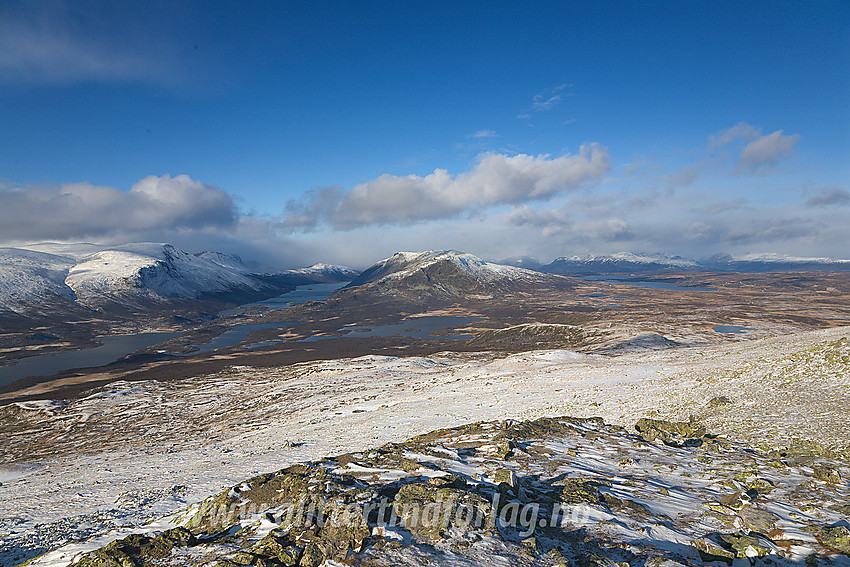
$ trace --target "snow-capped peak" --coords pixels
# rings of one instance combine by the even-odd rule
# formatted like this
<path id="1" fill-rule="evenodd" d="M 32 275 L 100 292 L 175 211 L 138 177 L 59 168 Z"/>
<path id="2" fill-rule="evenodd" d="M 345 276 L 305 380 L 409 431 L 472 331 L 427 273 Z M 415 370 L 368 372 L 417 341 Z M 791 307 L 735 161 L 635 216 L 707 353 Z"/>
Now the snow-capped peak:
<path id="1" fill-rule="evenodd" d="M 193 255 L 169 245 L 146 244 L 123 246 L 118 249 L 100 251 L 90 255 L 70 269 L 65 282 L 83 303 L 95 302 L 105 293 L 121 295 L 145 290 L 148 294 L 163 298 L 198 298 L 212 294 L 225 293 L 235 288 L 244 289 L 258 289 L 261 285 L 244 274 L 205 257 Z"/>
<path id="2" fill-rule="evenodd" d="M 540 274 L 526 269 L 487 262 L 474 255 L 453 250 L 431 251 L 422 252 L 399 252 L 390 257 L 375 264 L 366 270 L 349 285 L 354 286 L 370 283 L 388 283 L 414 276 L 418 273 L 429 271 L 439 265 L 448 265 L 453 267 L 457 272 L 482 284 L 508 279 L 539 279 Z"/>
<path id="3" fill-rule="evenodd" d="M 356 276 L 358 272 L 346 266 L 322 263 L 317 263 L 308 267 L 289 270 L 288 271 L 292 273 L 303 274 L 317 274 L 330 273 L 349 274 Z"/>

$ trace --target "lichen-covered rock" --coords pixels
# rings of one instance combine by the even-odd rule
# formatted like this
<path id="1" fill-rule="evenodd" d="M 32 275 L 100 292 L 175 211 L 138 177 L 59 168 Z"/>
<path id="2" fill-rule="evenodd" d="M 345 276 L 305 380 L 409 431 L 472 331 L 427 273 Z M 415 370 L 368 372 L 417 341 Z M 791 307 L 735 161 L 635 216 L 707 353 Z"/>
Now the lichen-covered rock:
<path id="1" fill-rule="evenodd" d="M 494 478 L 494 482 L 500 487 L 500 491 L 513 490 L 518 487 L 518 480 L 516 475 L 513 470 L 506 468 L 500 468 L 495 471 Z M 506 485 L 504 489 L 501 488 L 502 484 Z"/>
<path id="2" fill-rule="evenodd" d="M 664 420 L 659 420 L 647 418 L 642 418 L 635 424 L 635 428 L 643 439 L 649 442 L 654 442 L 659 439 L 664 443 L 671 446 L 680 446 L 698 443 L 699 439 L 706 435 L 706 427 L 692 420 L 687 422 L 672 422 Z"/>
<path id="3" fill-rule="evenodd" d="M 825 527 L 818 535 L 818 540 L 824 545 L 834 550 L 842 553 L 846 555 L 850 555 L 850 531 L 846 526 L 838 525 L 839 526 Z"/>
<path id="4" fill-rule="evenodd" d="M 498 444 L 497 448 L 496 457 L 502 460 L 506 460 L 510 458 L 513 454 L 513 452 L 517 445 L 513 440 L 509 439 Z"/>
<path id="5" fill-rule="evenodd" d="M 557 497 L 560 502 L 568 504 L 593 503 L 593 504 L 601 502 L 599 487 L 605 484 L 592 480 L 576 479 L 566 478 L 552 483 L 553 488 L 557 491 Z"/>
<path id="6" fill-rule="evenodd" d="M 333 506 L 325 518 L 315 543 L 321 551 L 326 559 L 338 561 L 344 560 L 350 552 L 359 552 L 367 539 L 371 534 L 371 528 L 361 508 L 355 503 L 350 503 L 346 506 Z"/>
<path id="7" fill-rule="evenodd" d="M 182 547 L 196 545 L 196 537 L 188 530 L 182 527 L 177 527 L 152 537 L 137 534 L 133 534 L 121 540 L 114 541 L 106 546 L 86 554 L 75 563 L 73 567 L 146 567 L 169 556 L 175 546 Z"/>
<path id="8" fill-rule="evenodd" d="M 745 528 L 751 532 L 755 532 L 767 536 L 775 527 L 780 518 L 774 514 L 761 508 L 753 506 L 747 506 L 738 513 Z"/>
<path id="9" fill-rule="evenodd" d="M 281 502 L 297 500 L 299 496 L 309 491 L 307 487 L 313 469 L 297 465 L 275 473 L 269 473 L 252 478 L 241 484 L 233 487 L 201 503 L 195 515 L 185 524 L 197 533 L 209 535 L 225 531 L 237 524 L 240 517 L 260 512 Z M 325 469 L 315 471 L 319 474 L 325 474 Z"/>
<path id="10" fill-rule="evenodd" d="M 736 554 L 726 549 L 715 542 L 708 538 L 696 538 L 690 544 L 697 549 L 702 560 L 707 562 L 716 561 L 725 561 L 730 563 L 735 559 Z"/>
<path id="11" fill-rule="evenodd" d="M 493 439 L 499 441 L 504 439 L 519 440 L 537 438 L 543 438 L 555 435 L 572 434 L 577 431 L 571 424 L 579 424 L 592 423 L 602 425 L 603 419 L 596 417 L 586 418 L 559 417 L 561 418 L 540 418 L 532 421 L 510 422 Z"/>
<path id="12" fill-rule="evenodd" d="M 732 404 L 732 400 L 726 396 L 716 396 L 709 401 L 709 407 L 718 407 Z"/>
<path id="13" fill-rule="evenodd" d="M 728 549 L 732 550 L 737 558 L 763 557 L 769 553 L 770 549 L 761 544 L 758 538 L 752 536 L 741 534 L 716 534 L 722 545 Z"/>
<path id="14" fill-rule="evenodd" d="M 632 500 L 625 498 L 621 499 L 609 494 L 600 493 L 600 501 L 606 505 L 611 510 L 617 512 L 624 510 L 630 510 L 636 516 L 648 520 L 653 520 L 657 517 L 649 511 L 646 506 Z"/>
<path id="15" fill-rule="evenodd" d="M 287 566 L 292 566 L 297 565 L 301 554 L 301 549 L 290 542 L 278 532 L 274 531 L 259 541 L 250 551 L 253 556 L 265 558 L 272 562 Z"/>
<path id="16" fill-rule="evenodd" d="M 325 556 L 323 550 L 315 543 L 312 542 L 307 544 L 301 557 L 298 564 L 301 567 L 318 567 L 325 562 Z"/>
<path id="17" fill-rule="evenodd" d="M 813 465 L 813 475 L 816 479 L 835 484 L 841 483 L 841 478 L 838 470 L 831 466 L 823 464 Z"/>
<path id="18" fill-rule="evenodd" d="M 768 494 L 776 488 L 770 480 L 759 478 L 746 479 L 743 484 L 745 485 L 747 495 L 751 498 L 755 498 L 760 495 Z"/>
<path id="19" fill-rule="evenodd" d="M 401 487 L 395 497 L 393 504 L 394 511 L 405 527 L 419 539 L 423 541 L 433 541 L 443 539 L 445 531 L 452 527 L 465 529 L 471 526 L 480 527 L 486 523 L 490 513 L 490 502 L 475 492 L 458 487 L 455 479 L 447 479 L 443 483 L 435 482 L 413 482 Z M 434 481 L 441 479 L 430 479 Z"/>
<path id="20" fill-rule="evenodd" d="M 84 556 L 81 567 L 161 567 L 168 565 L 235 567 L 319 566 L 324 564 L 393 565 L 460 563 L 562 564 L 574 567 L 644 565 L 675 567 L 703 562 L 754 560 L 773 551 L 783 555 L 793 546 L 807 547 L 820 558 L 833 551 L 847 552 L 849 535 L 843 524 L 825 528 L 816 520 L 827 507 L 841 513 L 850 493 L 844 484 L 827 486 L 811 477 L 811 467 L 772 469 L 769 450 L 726 440 L 722 445 L 699 424 L 642 419 L 637 427 L 643 436 L 677 446 L 651 445 L 595 419 L 545 418 L 526 422 L 498 421 L 440 430 L 411 440 L 298 465 L 255 477 L 217 495 L 193 511 L 197 525 L 152 537 L 135 535 Z M 663 541 L 668 530 L 687 535 L 694 549 L 647 547 L 610 538 L 608 524 L 640 530 Z M 782 531 L 788 518 L 802 519 L 804 530 L 817 535 L 818 542 L 793 540 Z M 707 532 L 717 518 L 727 526 L 728 533 Z M 820 454 L 814 462 L 833 465 L 837 459 Z M 189 552 L 174 553 L 174 546 L 200 545 Z M 693 511 L 668 518 L 664 514 L 684 507 Z"/>
<path id="21" fill-rule="evenodd" d="M 186 526 L 199 534 L 212 534 L 225 531 L 238 523 L 239 513 L 239 501 L 231 495 L 230 489 L 201 501 L 195 515 L 186 522 Z"/>

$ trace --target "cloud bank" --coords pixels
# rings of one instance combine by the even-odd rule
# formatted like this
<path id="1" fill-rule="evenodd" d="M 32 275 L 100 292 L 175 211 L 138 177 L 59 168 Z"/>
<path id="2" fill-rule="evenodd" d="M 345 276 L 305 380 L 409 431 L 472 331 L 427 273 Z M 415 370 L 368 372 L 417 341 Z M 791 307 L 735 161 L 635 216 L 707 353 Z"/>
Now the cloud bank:
<path id="1" fill-rule="evenodd" d="M 164 176 L 150 176 L 138 182 L 128 191 L 85 183 L 77 183 L 58 186 L 9 189 L 0 191 L 0 240 L 8 242 L 24 242 L 54 239 L 58 240 L 95 239 L 113 235 L 168 230 L 172 231 L 222 229 L 233 227 L 239 218 L 232 197 L 215 186 L 206 185 L 185 175 Z"/>
<path id="2" fill-rule="evenodd" d="M 837 187 L 823 187 L 815 191 L 813 196 L 806 201 L 806 205 L 810 207 L 838 207 L 850 205 L 850 192 L 844 189 Z"/>
<path id="3" fill-rule="evenodd" d="M 494 153 L 480 154 L 466 172 L 453 175 L 441 168 L 428 175 L 383 175 L 348 189 L 336 186 L 307 191 L 280 211 L 268 211 L 266 216 L 239 212 L 233 197 L 223 190 L 185 175 L 147 176 L 127 190 L 81 183 L 56 186 L 0 187 L 0 243 L 10 245 L 49 240 L 88 241 L 111 244 L 143 240 L 169 242 L 191 251 L 210 249 L 236 253 L 270 266 L 295 267 L 322 261 L 362 268 L 401 249 L 462 249 L 490 259 L 532 255 L 543 261 L 575 253 L 664 252 L 699 258 L 718 253 L 774 252 L 803 256 L 847 257 L 846 243 L 850 238 L 846 214 L 850 201 L 848 187 L 816 185 L 799 178 L 793 182 L 782 168 L 800 138 L 778 130 L 764 136 L 759 129 L 741 122 L 709 138 L 709 148 L 721 150 L 735 144 L 735 151 L 720 151 L 717 156 L 704 157 L 704 148 L 695 148 L 692 163 L 666 167 L 653 157 L 625 163 L 617 168 L 607 148 L 594 144 L 582 146 L 579 153 L 561 156 Z"/>
<path id="4" fill-rule="evenodd" d="M 284 224 L 294 228 L 314 227 L 324 222 L 337 229 L 351 229 L 371 225 L 390 225 L 454 217 L 474 209 L 503 204 L 511 204 L 548 198 L 556 194 L 576 189 L 587 181 L 599 178 L 610 170 L 608 150 L 595 144 L 582 146 L 578 154 L 554 158 L 547 156 L 484 154 L 472 171 L 453 176 L 441 168 L 426 176 L 398 176 L 386 174 L 368 182 L 356 186 L 345 194 L 338 186 L 309 192 L 302 201 L 290 201 Z"/>

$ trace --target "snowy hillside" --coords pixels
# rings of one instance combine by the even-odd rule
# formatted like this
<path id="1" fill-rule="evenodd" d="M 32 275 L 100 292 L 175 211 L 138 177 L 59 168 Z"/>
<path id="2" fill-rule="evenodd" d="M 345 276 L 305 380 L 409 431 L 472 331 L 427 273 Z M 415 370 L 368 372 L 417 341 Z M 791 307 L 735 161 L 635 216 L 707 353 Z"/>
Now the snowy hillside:
<path id="1" fill-rule="evenodd" d="M 240 256 L 233 254 L 229 254 L 213 251 L 204 251 L 194 255 L 198 257 L 210 261 L 223 267 L 242 272 L 248 271 L 248 267 Z"/>
<path id="2" fill-rule="evenodd" d="M 14 248 L 0 248 L 0 310 L 19 312 L 34 303 L 47 303 L 60 298 L 70 301 L 74 301 L 74 291 L 65 284 L 65 278 L 69 270 L 74 264 L 74 260 L 70 257 Z"/>
<path id="3" fill-rule="evenodd" d="M 97 304 L 105 300 L 117 300 L 124 297 L 141 296 L 153 299 L 181 298 L 186 299 L 205 299 L 230 293 L 273 292 L 260 282 L 240 272 L 195 255 L 187 253 L 170 245 L 140 244 L 94 253 L 70 269 L 65 283 L 75 292 L 80 303 Z"/>
<path id="4" fill-rule="evenodd" d="M 551 349 L 497 357 L 482 354 L 400 358 L 376 356 L 265 368 L 235 366 L 217 373 L 170 381 L 116 382 L 78 399 L 22 402 L 0 407 L 0 563 L 8 567 L 48 551 L 30 564 L 46 567 L 66 566 L 103 546 L 102 560 L 127 560 L 126 565 L 278 565 L 285 552 L 304 559 L 308 547 L 330 559 L 325 565 L 342 564 L 340 557 L 378 565 L 628 565 L 848 566 L 847 532 L 850 464 L 849 327 L 744 342 L 603 356 Z M 374 514 L 350 531 L 333 529 L 336 516 L 319 514 L 327 523 L 290 530 L 284 507 L 302 497 L 326 503 L 388 504 L 398 521 L 382 526 Z M 486 517 L 507 520 L 486 528 L 458 523 L 438 532 L 406 522 L 403 504 L 432 504 L 441 493 L 445 505 L 472 504 Z M 560 505 L 559 524 L 551 525 L 555 505 Z"/>
<path id="5" fill-rule="evenodd" d="M 262 299 L 283 293 L 303 284 L 333 281 L 349 281 L 357 273 L 345 267 L 319 264 L 303 269 L 256 273 L 237 256 L 208 251 L 193 255 L 168 244 L 156 243 L 135 243 L 109 247 L 86 243 L 78 244 L 43 243 L 20 248 L 0 248 L 0 309 L 26 315 L 37 311 L 43 314 L 69 307 L 101 307 L 108 304 L 141 307 L 153 307 L 171 300 L 216 300 L 228 302 L 239 302 Z"/>

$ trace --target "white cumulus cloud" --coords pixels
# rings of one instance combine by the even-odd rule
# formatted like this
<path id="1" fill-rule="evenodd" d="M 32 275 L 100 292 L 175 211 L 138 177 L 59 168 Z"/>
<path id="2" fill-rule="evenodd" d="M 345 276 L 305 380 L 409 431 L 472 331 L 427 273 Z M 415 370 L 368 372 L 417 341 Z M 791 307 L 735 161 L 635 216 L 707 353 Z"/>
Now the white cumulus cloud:
<path id="1" fill-rule="evenodd" d="M 738 166 L 748 169 L 755 169 L 765 166 L 776 164 L 779 158 L 790 158 L 800 138 L 799 134 L 786 135 L 782 129 L 763 136 L 761 129 L 744 122 L 740 122 L 735 125 L 709 137 L 709 146 L 711 150 L 715 151 L 740 139 L 748 141 L 741 152 L 738 161 Z"/>
<path id="2" fill-rule="evenodd" d="M 348 229 L 371 225 L 398 224 L 453 217 L 468 211 L 499 204 L 514 204 L 547 198 L 558 193 L 575 189 L 587 181 L 600 178 L 610 169 L 608 150 L 595 144 L 581 146 L 580 153 L 553 158 L 547 155 L 534 156 L 525 154 L 510 155 L 490 153 L 482 155 L 472 171 L 453 176 L 441 168 L 426 176 L 399 176 L 386 174 L 355 187 L 344 194 L 336 187 L 313 191 L 302 200 L 290 202 L 284 224 L 296 228 L 326 222 L 338 229 Z"/>
<path id="3" fill-rule="evenodd" d="M 729 128 L 723 130 L 716 135 L 709 136 L 709 144 L 712 150 L 714 150 L 731 143 L 737 139 L 753 140 L 761 136 L 761 130 L 745 122 L 740 122 Z"/>
<path id="4" fill-rule="evenodd" d="M 743 166 L 751 168 L 755 168 L 767 165 L 774 165 L 779 157 L 789 158 L 793 153 L 794 148 L 800 138 L 799 134 L 787 135 L 783 134 L 783 130 L 778 130 L 770 134 L 759 137 L 747 144 L 741 154 L 738 162 Z"/>

